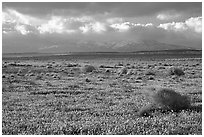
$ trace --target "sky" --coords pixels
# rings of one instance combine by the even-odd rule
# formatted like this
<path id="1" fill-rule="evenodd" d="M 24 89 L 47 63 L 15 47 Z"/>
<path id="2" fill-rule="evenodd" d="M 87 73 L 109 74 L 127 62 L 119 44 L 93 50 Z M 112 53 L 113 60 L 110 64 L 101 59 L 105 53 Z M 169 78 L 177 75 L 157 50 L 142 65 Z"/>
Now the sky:
<path id="1" fill-rule="evenodd" d="M 202 2 L 154 2 L 121 2 L 123 3 L 115 2 L 75 2 L 77 3 L 71 2 L 38 2 L 34 3 L 30 2 L 25 3 L 19 2 L 2 2 L 2 52 L 42 52 L 51 49 L 57 50 L 60 46 L 69 51 L 78 51 L 83 50 L 83 47 L 78 47 L 90 41 L 94 41 L 101 46 L 108 46 L 108 43 L 120 41 L 133 41 L 138 42 L 146 40 L 151 40 L 171 44 L 182 45 L 199 49 L 202 48 Z"/>

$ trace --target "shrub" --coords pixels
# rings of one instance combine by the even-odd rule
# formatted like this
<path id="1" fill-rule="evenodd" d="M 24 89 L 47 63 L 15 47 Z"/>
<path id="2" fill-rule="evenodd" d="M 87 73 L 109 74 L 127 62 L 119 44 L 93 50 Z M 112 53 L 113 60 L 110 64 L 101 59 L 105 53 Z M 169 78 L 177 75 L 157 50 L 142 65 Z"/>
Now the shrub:
<path id="1" fill-rule="evenodd" d="M 154 80 L 156 79 L 152 76 L 151 76 L 147 79 L 150 80 Z"/>
<path id="2" fill-rule="evenodd" d="M 47 70 L 48 69 L 52 68 L 52 66 L 46 66 Z"/>
<path id="3" fill-rule="evenodd" d="M 146 71 L 145 75 L 155 75 L 155 72 L 153 70 L 150 70 Z"/>
<path id="4" fill-rule="evenodd" d="M 119 75 L 126 74 L 127 74 L 128 70 L 126 67 L 124 67 L 119 70 Z"/>
<path id="5" fill-rule="evenodd" d="M 123 63 L 120 63 L 119 61 L 118 66 L 123 66 Z"/>
<path id="6" fill-rule="evenodd" d="M 77 67 L 78 65 L 79 64 L 70 63 L 66 65 L 68 66 L 66 67 Z"/>
<path id="7" fill-rule="evenodd" d="M 182 69 L 178 68 L 170 68 L 170 73 L 169 71 L 170 75 L 175 75 L 180 76 L 185 74 Z"/>
<path id="8" fill-rule="evenodd" d="M 6 75 L 4 74 L 3 73 L 2 78 L 6 78 Z"/>
<path id="9" fill-rule="evenodd" d="M 127 75 L 133 75 L 134 73 L 134 72 L 131 68 L 127 73 Z"/>
<path id="10" fill-rule="evenodd" d="M 164 88 L 159 90 L 154 94 L 152 96 L 153 102 L 155 105 L 162 106 L 164 108 L 170 109 L 171 110 L 178 111 L 184 109 L 186 109 L 190 107 L 190 102 L 187 96 L 183 95 L 180 94 L 171 89 L 168 89 Z"/>
<path id="11" fill-rule="evenodd" d="M 143 77 L 139 76 L 135 78 L 138 80 L 142 80 L 142 78 Z"/>
<path id="12" fill-rule="evenodd" d="M 151 114 L 150 113 L 156 110 L 160 110 L 161 112 L 165 112 L 171 110 L 178 112 L 179 111 L 185 109 L 190 109 L 191 107 L 190 101 L 188 97 L 184 95 L 182 95 L 178 93 L 171 89 L 169 89 L 163 88 L 152 94 L 152 102 L 149 104 L 139 109 L 138 114 L 140 116 L 151 116 Z"/>
<path id="13" fill-rule="evenodd" d="M 107 73 L 111 73 L 111 70 L 110 69 L 106 69 L 105 73 L 106 72 Z"/>
<path id="14" fill-rule="evenodd" d="M 83 67 L 83 71 L 86 72 L 92 72 L 97 69 L 93 66 L 91 65 L 86 65 Z"/>
<path id="15" fill-rule="evenodd" d="M 84 80 L 87 82 L 91 82 L 91 80 L 87 78 Z"/>
<path id="16" fill-rule="evenodd" d="M 163 66 L 159 66 L 158 69 L 165 69 L 165 67 Z"/>

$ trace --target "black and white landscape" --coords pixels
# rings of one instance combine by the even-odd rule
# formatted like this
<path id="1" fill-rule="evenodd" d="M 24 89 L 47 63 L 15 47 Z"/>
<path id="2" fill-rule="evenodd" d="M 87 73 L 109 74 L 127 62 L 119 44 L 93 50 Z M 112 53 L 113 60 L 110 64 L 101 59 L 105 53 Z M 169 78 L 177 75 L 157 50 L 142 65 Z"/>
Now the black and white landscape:
<path id="1" fill-rule="evenodd" d="M 38 2 L 34 3 L 28 2 L 2 2 L 2 135 L 9 135 L 133 135 L 202 135 L 202 2 L 196 2 L 144 2 L 111 2 L 107 3 L 87 2 L 83 3 L 59 2 Z"/>

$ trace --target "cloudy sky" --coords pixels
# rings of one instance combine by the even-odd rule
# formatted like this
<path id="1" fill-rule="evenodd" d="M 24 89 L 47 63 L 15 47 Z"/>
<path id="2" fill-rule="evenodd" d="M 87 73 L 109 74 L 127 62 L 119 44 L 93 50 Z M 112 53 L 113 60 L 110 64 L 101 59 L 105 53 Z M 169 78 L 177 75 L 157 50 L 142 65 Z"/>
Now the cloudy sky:
<path id="1" fill-rule="evenodd" d="M 202 3 L 197 2 L 193 3 L 170 3 L 166 2 L 162 3 L 149 2 L 143 3 L 136 2 L 130 3 L 129 2 L 125 3 L 97 3 L 91 2 L 81 3 L 47 3 L 49 2 L 41 3 L 10 3 L 4 2 L 2 5 L 2 42 L 3 52 L 38 52 L 50 49 L 56 49 L 62 46 L 71 51 L 74 50 L 74 46 L 82 45 L 88 41 L 96 41 L 104 44 L 97 44 L 103 46 L 107 46 L 105 43 L 116 41 L 135 41 L 137 42 L 145 40 L 152 40 L 164 43 L 182 45 L 201 49 L 202 45 Z"/>

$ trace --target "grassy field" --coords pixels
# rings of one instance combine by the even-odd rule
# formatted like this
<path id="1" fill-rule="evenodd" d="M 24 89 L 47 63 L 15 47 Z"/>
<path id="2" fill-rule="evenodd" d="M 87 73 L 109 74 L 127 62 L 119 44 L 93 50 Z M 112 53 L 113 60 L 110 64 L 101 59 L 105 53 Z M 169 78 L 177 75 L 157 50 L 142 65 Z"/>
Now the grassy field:
<path id="1" fill-rule="evenodd" d="M 125 135 L 129 134 L 136 135 L 158 135 L 162 134 L 166 135 L 185 134 L 191 134 L 202 135 L 202 112 L 201 108 L 202 104 L 202 62 L 201 58 L 193 58 L 153 60 L 144 60 L 121 58 L 88 59 L 68 60 L 63 59 L 41 60 L 22 60 L 18 59 L 6 60 L 2 61 L 2 126 L 2 134 L 29 135 L 65 134 L 70 135 L 86 134 L 103 135 Z M 178 112 L 170 111 L 163 112 L 157 111 L 153 111 L 149 117 L 143 117 L 138 115 L 139 110 L 151 102 L 150 94 L 162 87 L 172 89 L 181 94 L 186 95 L 190 98 L 191 104 L 196 105 L 195 109 L 182 110 Z M 170 73 L 171 68 L 180 68 L 185 74 L 180 76 Z M 85 68 L 86 64 L 94 67 L 89 71 L 90 68 Z"/>

